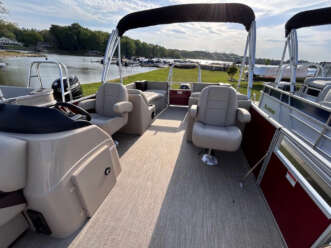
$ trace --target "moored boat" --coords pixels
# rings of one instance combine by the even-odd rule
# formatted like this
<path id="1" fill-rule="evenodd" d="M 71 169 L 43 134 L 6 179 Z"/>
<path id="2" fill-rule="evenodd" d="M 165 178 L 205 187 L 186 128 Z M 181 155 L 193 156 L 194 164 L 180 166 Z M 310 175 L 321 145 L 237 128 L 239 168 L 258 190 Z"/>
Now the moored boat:
<path id="1" fill-rule="evenodd" d="M 331 123 L 331 78 L 325 76 L 324 68 L 320 64 L 315 64 L 317 70 L 316 77 L 307 77 L 302 85 L 298 85 L 296 76 L 298 60 L 298 41 L 296 31 L 299 28 L 321 25 L 330 25 L 331 21 L 330 16 L 331 12 L 331 8 L 319 9 L 301 12 L 293 16 L 285 25 L 286 37 L 287 38 L 283 52 L 277 78 L 274 83 L 266 83 L 260 100 L 259 107 L 267 113 L 272 118 L 287 128 L 319 153 L 330 161 L 331 157 L 331 131 L 330 127 Z M 282 82 L 283 64 L 287 48 L 288 48 L 290 60 L 291 78 L 290 82 Z"/>
<path id="2" fill-rule="evenodd" d="M 177 5 L 131 13 L 121 19 L 109 38 L 105 54 L 101 85 L 96 95 L 59 104 L 49 108 L 0 104 L 0 155 L 2 160 L 0 170 L 0 238 L 5 247 L 26 230 L 31 229 L 15 242 L 13 247 L 210 247 L 319 247 L 330 243 L 330 162 L 281 124 L 268 116 L 262 109 L 250 100 L 253 84 L 256 38 L 255 14 L 251 8 L 244 4 L 193 4 Z M 247 32 L 247 38 L 238 85 L 248 56 L 249 68 L 247 95 L 241 94 L 228 84 L 191 83 L 182 89 L 173 89 L 171 82 L 138 81 L 124 86 L 122 76 L 117 84 L 108 82 L 109 69 L 114 53 L 118 49 L 119 73 L 121 77 L 120 39 L 129 29 L 183 22 L 228 22 L 242 24 Z M 120 141 L 116 147 L 114 139 Z"/>

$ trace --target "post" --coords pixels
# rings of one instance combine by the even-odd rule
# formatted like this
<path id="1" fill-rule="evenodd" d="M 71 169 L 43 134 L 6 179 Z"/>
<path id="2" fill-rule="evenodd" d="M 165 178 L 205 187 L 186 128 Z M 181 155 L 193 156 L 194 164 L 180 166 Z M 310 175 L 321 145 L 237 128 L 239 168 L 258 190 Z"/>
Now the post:
<path id="1" fill-rule="evenodd" d="M 101 82 L 104 83 L 107 81 L 107 78 L 109 67 L 111 63 L 113 55 L 116 49 L 117 44 L 116 43 L 118 39 L 118 34 L 117 30 L 113 30 L 109 37 L 106 49 L 104 56 L 103 65 L 103 70 L 102 75 Z"/>
<path id="2" fill-rule="evenodd" d="M 170 87 L 172 83 L 173 71 L 174 64 L 170 66 L 168 76 L 168 82 L 170 85 Z"/>
<path id="3" fill-rule="evenodd" d="M 288 39 L 290 38 L 287 38 L 285 44 L 282 55 L 280 63 L 278 72 L 277 73 L 277 77 L 275 79 L 276 86 L 278 89 L 279 84 L 280 80 L 281 82 L 283 70 L 283 65 L 285 57 L 288 44 Z"/>
<path id="4" fill-rule="evenodd" d="M 254 20 L 251 25 L 250 31 L 249 52 L 249 67 L 248 82 L 247 95 L 249 99 L 250 99 L 253 86 L 253 78 L 255 61 L 255 57 L 256 41 L 256 24 Z"/>
<path id="5" fill-rule="evenodd" d="M 202 79 L 201 70 L 200 63 L 198 63 L 198 81 L 200 84 L 202 80 L 201 77 Z"/>
<path id="6" fill-rule="evenodd" d="M 241 83 L 242 75 L 245 65 L 246 61 L 247 53 L 248 46 L 250 38 L 250 31 L 247 36 L 245 47 L 244 53 L 240 69 L 240 75 L 238 80 L 237 89 L 239 89 Z"/>
<path id="7" fill-rule="evenodd" d="M 296 73 L 298 61 L 298 47 L 297 34 L 295 29 L 293 29 L 290 34 L 290 44 L 289 48 L 290 52 L 290 57 L 291 73 L 291 77 L 290 92 L 293 93 L 294 93 L 294 89 L 296 82 Z"/>
<path id="8" fill-rule="evenodd" d="M 58 64 L 58 66 L 60 77 L 61 93 L 62 98 L 62 102 L 65 102 L 65 97 L 63 78 L 63 72 L 60 64 Z M 69 83 L 68 80 L 67 83 Z"/>
<path id="9" fill-rule="evenodd" d="M 119 69 L 120 83 L 123 84 L 122 74 L 122 70 L 121 55 L 121 46 L 120 37 L 118 40 L 118 57 Z"/>

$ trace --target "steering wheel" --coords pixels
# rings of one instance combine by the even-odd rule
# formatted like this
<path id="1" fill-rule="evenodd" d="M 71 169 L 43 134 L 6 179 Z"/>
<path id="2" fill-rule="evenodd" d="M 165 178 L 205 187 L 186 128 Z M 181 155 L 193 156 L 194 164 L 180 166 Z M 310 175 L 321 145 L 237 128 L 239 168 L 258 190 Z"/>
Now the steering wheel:
<path id="1" fill-rule="evenodd" d="M 79 114 L 85 117 L 86 120 L 89 121 L 91 120 L 91 115 L 84 109 L 76 105 L 70 103 L 62 102 L 58 102 L 57 104 L 56 102 L 55 108 L 56 108 L 62 112 L 70 117 L 74 116 L 75 114 Z"/>

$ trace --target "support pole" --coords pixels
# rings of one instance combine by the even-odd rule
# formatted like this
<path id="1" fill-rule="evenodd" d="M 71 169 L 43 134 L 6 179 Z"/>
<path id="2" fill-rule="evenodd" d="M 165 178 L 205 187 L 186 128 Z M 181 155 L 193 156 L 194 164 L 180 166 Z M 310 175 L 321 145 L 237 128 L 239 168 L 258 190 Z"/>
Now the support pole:
<path id="1" fill-rule="evenodd" d="M 288 39 L 290 38 L 287 38 L 285 44 L 282 55 L 279 67 L 277 74 L 277 76 L 275 80 L 276 86 L 278 89 L 279 83 L 281 81 L 283 72 L 283 65 L 285 58 L 287 48 L 288 44 Z"/>
<path id="2" fill-rule="evenodd" d="M 118 57 L 119 69 L 120 83 L 123 84 L 122 72 L 122 68 L 121 55 L 121 45 L 120 38 L 118 38 L 119 42 L 118 40 Z"/>
<path id="3" fill-rule="evenodd" d="M 243 72 L 245 67 L 247 55 L 248 46 L 250 39 L 250 31 L 247 36 L 245 47 L 244 53 L 240 69 L 240 75 L 238 80 L 237 89 L 239 89 L 241 83 L 242 77 Z"/>
<path id="4" fill-rule="evenodd" d="M 251 94 L 253 86 L 253 79 L 255 60 L 256 41 L 256 24 L 254 20 L 251 25 L 250 31 L 249 48 L 249 67 L 248 82 L 247 95 L 249 99 L 251 98 Z"/>
<path id="5" fill-rule="evenodd" d="M 173 70 L 174 64 L 170 66 L 168 76 L 168 82 L 171 87 L 173 75 Z"/>
<path id="6" fill-rule="evenodd" d="M 295 83 L 296 85 L 296 73 L 298 61 L 298 47 L 297 34 L 295 29 L 293 29 L 290 34 L 291 43 L 290 44 L 290 57 L 291 73 L 291 77 L 290 92 L 293 93 L 294 93 Z"/>
<path id="7" fill-rule="evenodd" d="M 104 83 L 107 81 L 107 77 L 112 58 L 117 46 L 118 37 L 118 33 L 117 30 L 113 30 L 109 37 L 106 49 L 104 56 L 103 63 L 103 70 L 102 75 L 101 82 Z"/>
<path id="8" fill-rule="evenodd" d="M 202 80 L 201 77 L 202 79 L 201 71 L 200 62 L 198 65 L 198 81 L 200 84 Z"/>

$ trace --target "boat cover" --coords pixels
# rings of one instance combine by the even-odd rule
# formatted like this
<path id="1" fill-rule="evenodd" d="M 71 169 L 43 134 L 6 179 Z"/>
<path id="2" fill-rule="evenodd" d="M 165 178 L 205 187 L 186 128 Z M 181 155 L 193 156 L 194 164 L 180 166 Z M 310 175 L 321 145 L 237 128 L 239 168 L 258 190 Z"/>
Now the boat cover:
<path id="1" fill-rule="evenodd" d="M 285 36 L 287 37 L 288 35 L 292 29 L 296 29 L 304 27 L 316 26 L 321 25 L 331 24 L 331 7 L 326 7 L 328 8 L 323 8 L 301 12 L 295 15 L 290 19 L 287 22 L 285 26 Z"/>
<path id="2" fill-rule="evenodd" d="M 248 31 L 253 20 L 255 20 L 255 15 L 252 9 L 246 5 L 237 3 L 219 3 L 215 4 L 188 4 L 176 5 L 135 12 L 127 15 L 120 20 L 117 26 L 119 36 L 121 36 L 128 30 L 137 28 L 157 25 L 162 24 L 167 24 L 189 22 L 228 22 L 239 23 L 245 26 L 246 30 Z"/>

